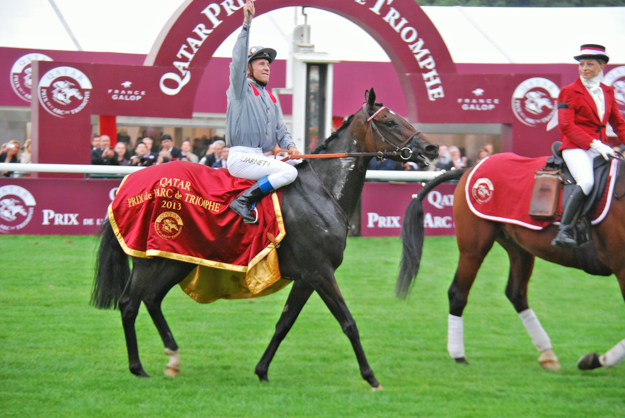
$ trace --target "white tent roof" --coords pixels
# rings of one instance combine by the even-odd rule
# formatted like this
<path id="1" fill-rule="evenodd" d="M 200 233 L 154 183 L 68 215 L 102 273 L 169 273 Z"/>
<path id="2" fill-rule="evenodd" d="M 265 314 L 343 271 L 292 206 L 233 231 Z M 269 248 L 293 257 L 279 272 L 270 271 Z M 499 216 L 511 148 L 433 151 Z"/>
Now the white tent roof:
<path id="1" fill-rule="evenodd" d="M 440 32 L 455 63 L 574 63 L 573 57 L 582 43 L 596 43 L 605 45 L 611 56 L 611 64 L 625 64 L 625 52 L 620 46 L 625 44 L 625 7 L 597 8 L 504 8 L 482 7 L 430 7 L 423 8 Z M 183 0 L 109 0 L 105 2 L 90 0 L 0 0 L 0 46 L 33 49 L 79 50 L 147 54 L 164 24 Z M 389 61 L 388 57 L 375 41 L 360 28 L 340 16 L 307 7 L 308 22 L 312 27 L 312 39 L 317 51 L 326 52 L 339 60 L 366 61 Z M 274 11 L 256 19 L 252 31 L 252 43 L 275 47 L 284 59 L 288 50 L 288 38 L 294 25 L 304 23 L 300 8 L 287 8 Z M 234 33 L 216 52 L 216 56 L 229 57 L 234 40 Z"/>

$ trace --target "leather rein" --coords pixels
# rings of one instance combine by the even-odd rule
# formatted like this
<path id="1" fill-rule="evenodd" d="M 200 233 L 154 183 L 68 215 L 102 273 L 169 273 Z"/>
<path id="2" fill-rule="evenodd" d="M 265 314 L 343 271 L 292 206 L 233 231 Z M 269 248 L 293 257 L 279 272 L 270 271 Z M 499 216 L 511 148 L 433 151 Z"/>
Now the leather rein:
<path id="1" fill-rule="evenodd" d="M 277 150 L 276 156 L 280 153 L 286 153 L 289 155 L 285 157 L 280 161 L 286 161 L 290 159 L 318 159 L 335 158 L 356 157 L 373 156 L 380 160 L 385 158 L 398 156 L 404 160 L 409 160 L 412 156 L 413 152 L 408 146 L 399 146 L 387 139 L 378 128 L 374 119 L 382 110 L 387 109 L 387 106 L 383 106 L 367 119 L 370 129 L 372 139 L 375 131 L 384 143 L 388 144 L 394 147 L 396 151 L 389 151 L 385 150 L 374 152 L 335 153 L 325 154 L 306 154 L 292 155 L 291 151 L 282 149 Z M 420 132 L 418 131 L 404 142 L 407 144 L 414 136 L 419 136 Z M 364 102 L 362 109 L 366 116 L 369 116 L 366 108 L 367 104 Z"/>

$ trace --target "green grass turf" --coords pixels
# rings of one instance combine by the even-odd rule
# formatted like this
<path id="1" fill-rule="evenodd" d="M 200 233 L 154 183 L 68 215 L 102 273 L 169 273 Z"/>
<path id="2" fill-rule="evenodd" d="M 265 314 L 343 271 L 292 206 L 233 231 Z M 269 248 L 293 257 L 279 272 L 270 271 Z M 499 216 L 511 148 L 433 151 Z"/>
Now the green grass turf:
<path id="1" fill-rule="evenodd" d="M 465 346 L 469 366 L 455 364 L 446 353 L 447 313 L 447 290 L 457 263 L 457 250 L 454 237 L 427 237 L 420 276 L 406 302 L 393 297 L 401 246 L 397 238 L 349 238 L 343 266 L 337 271 L 338 282 L 360 330 L 362 342 L 372 368 L 385 391 L 374 393 L 360 376 L 353 350 L 337 323 L 318 297 L 314 294 L 275 356 L 269 371 L 270 384 L 261 384 L 252 371 L 270 339 L 289 290 L 251 301 L 221 301 L 201 307 L 175 287 L 162 306 L 181 350 L 182 374 L 174 379 L 162 376 L 166 360 L 162 343 L 144 307 L 137 321 L 140 354 L 151 379 L 138 379 L 129 373 L 119 311 L 99 311 L 89 306 L 96 241 L 94 237 L 4 236 L 0 238 L 0 342 L 3 364 L 0 370 L 0 417 L 393 417 L 616 417 L 625 415 L 625 364 L 610 370 L 578 371 L 575 364 L 580 355 L 594 351 L 604 352 L 625 336 L 622 300 L 615 277 L 597 277 L 538 261 L 529 291 L 531 305 L 549 334 L 563 369 L 557 373 L 541 370 L 534 346 L 504 294 L 508 265 L 504 250 L 495 246 L 478 275 L 465 314 Z"/>

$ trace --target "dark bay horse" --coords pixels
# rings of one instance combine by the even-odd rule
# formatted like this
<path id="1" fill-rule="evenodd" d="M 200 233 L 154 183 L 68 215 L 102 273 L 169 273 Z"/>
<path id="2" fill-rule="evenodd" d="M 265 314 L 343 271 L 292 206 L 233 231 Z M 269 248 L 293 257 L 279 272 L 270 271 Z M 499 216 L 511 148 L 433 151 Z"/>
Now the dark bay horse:
<path id="1" fill-rule="evenodd" d="M 496 241 L 508 252 L 510 267 L 505 294 L 519 315 L 539 352 L 539 362 L 545 369 L 558 370 L 560 366 L 557 358 L 553 352 L 549 338 L 528 303 L 527 296 L 528 285 L 536 257 L 567 267 L 582 268 L 574 252 L 554 247 L 550 244 L 556 234 L 557 227 L 552 225 L 540 230 L 533 230 L 517 225 L 486 220 L 475 215 L 468 206 L 465 190 L 467 179 L 473 169 L 464 169 L 445 173 L 427 184 L 407 208 L 402 231 L 403 251 L 396 292 L 401 298 L 406 296 L 418 272 L 422 253 L 424 231 L 422 202 L 425 196 L 441 182 L 459 180 L 454 195 L 453 209 L 459 253 L 459 260 L 456 272 L 448 292 L 449 310 L 448 351 L 457 362 L 465 364 L 462 315 L 467 304 L 470 291 L 482 262 Z M 622 197 L 625 192 L 625 170 L 620 169 L 617 174 L 611 207 L 605 219 L 591 228 L 596 254 L 593 258 L 605 275 L 611 273 L 615 274 L 625 299 L 625 201 Z M 598 356 L 594 353 L 583 356 L 577 366 L 581 369 L 599 368 Z M 625 353 L 625 344 L 619 343 L 613 350 Z"/>
<path id="2" fill-rule="evenodd" d="M 352 116 L 315 151 L 320 154 L 349 153 L 348 158 L 314 159 L 297 166 L 299 172 L 296 181 L 283 189 L 282 213 L 287 234 L 277 250 L 282 277 L 293 279 L 293 285 L 271 341 L 256 367 L 255 372 L 261 381 L 268 381 L 268 368 L 281 342 L 285 338 L 311 294 L 316 291 L 340 324 L 353 346 L 362 376 L 374 389 L 381 388 L 365 356 L 356 325 L 340 292 L 334 273 L 341 264 L 346 243 L 349 221 L 357 206 L 364 184 L 367 165 L 377 152 L 397 152 L 396 158 L 404 158 L 423 166 L 437 156 L 437 146 L 429 142 L 405 120 L 376 101 L 375 93 L 372 89 L 365 94 L 366 101 L 362 108 Z M 159 332 L 170 360 L 168 369 L 179 370 L 178 347 L 161 311 L 161 302 L 172 287 L 181 282 L 196 266 L 191 264 L 164 258 L 132 258 L 133 268 L 131 273 L 127 256 L 120 246 L 109 223 L 103 227 L 91 304 L 104 309 L 119 306 L 127 345 L 130 371 L 137 376 L 148 377 L 139 359 L 135 322 L 142 300 Z"/>

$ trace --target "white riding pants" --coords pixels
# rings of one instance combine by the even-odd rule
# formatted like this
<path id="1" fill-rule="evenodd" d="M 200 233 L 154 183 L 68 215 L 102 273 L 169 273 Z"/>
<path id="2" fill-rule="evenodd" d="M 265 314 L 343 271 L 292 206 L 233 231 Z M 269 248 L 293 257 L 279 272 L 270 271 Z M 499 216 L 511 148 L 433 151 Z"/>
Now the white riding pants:
<path id="1" fill-rule="evenodd" d="M 562 151 L 563 158 L 567 165 L 567 166 L 576 182 L 582 189 L 585 195 L 589 194 L 594 184 L 593 161 L 595 157 L 600 156 L 598 152 L 593 149 L 585 150 L 578 148 L 576 149 L 566 149 Z"/>
<path id="2" fill-rule="evenodd" d="M 229 149 L 227 169 L 232 176 L 257 181 L 266 176 L 273 189 L 278 189 L 293 182 L 297 177 L 297 169 L 293 166 L 297 164 L 302 160 L 288 160 L 288 162 L 283 162 L 271 156 L 265 156 L 260 148 L 252 148 L 236 146 Z"/>

